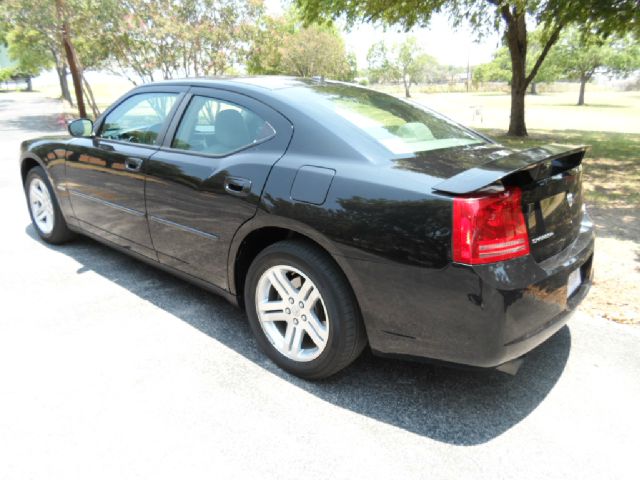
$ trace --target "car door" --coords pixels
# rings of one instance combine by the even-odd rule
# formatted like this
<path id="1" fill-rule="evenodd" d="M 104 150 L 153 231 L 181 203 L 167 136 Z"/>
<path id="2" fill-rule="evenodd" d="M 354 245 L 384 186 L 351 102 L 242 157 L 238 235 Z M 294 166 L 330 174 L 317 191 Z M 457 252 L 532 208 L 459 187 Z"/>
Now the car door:
<path id="1" fill-rule="evenodd" d="M 159 151 L 153 154 L 147 163 L 146 202 L 151 237 L 160 262 L 225 289 L 227 288 L 227 259 L 230 243 L 239 226 L 255 214 L 260 196 L 271 167 L 284 154 L 292 134 L 292 126 L 282 115 L 259 101 L 237 93 L 209 88 L 192 88 L 176 114 Z"/>
<path id="2" fill-rule="evenodd" d="M 94 136 L 74 139 L 69 147 L 65 164 L 70 198 L 74 214 L 84 229 L 109 240 L 121 246 L 155 259 L 156 255 L 151 242 L 146 215 L 144 192 L 144 164 L 158 148 L 164 132 L 179 101 L 186 88 L 168 87 L 135 91 L 117 103 L 96 123 Z"/>

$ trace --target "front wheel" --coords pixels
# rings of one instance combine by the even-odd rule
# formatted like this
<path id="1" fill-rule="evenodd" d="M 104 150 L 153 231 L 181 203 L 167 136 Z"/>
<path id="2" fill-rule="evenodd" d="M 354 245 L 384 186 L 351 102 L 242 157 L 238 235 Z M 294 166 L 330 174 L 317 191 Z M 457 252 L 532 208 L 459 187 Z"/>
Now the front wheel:
<path id="1" fill-rule="evenodd" d="M 259 345 L 273 361 L 283 369 L 303 378 L 318 379 L 327 377 L 346 367 L 359 355 L 366 344 L 364 328 L 353 292 L 343 273 L 329 256 L 316 246 L 300 241 L 282 241 L 268 247 L 259 254 L 250 267 L 245 284 L 245 304 L 251 327 Z"/>
<path id="2" fill-rule="evenodd" d="M 63 243 L 74 237 L 73 232 L 68 228 L 51 187 L 51 185 L 44 171 L 41 167 L 34 167 L 28 173 L 25 180 L 25 191 L 32 223 L 40 238 L 49 243 L 56 244 Z"/>

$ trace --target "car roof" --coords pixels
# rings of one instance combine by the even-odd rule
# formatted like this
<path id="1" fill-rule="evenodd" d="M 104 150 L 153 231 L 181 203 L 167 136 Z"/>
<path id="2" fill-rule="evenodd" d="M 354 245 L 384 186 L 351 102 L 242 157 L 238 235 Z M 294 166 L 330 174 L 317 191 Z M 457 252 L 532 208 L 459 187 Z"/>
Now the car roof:
<path id="1" fill-rule="evenodd" d="M 312 78 L 312 79 L 287 76 L 274 76 L 267 75 L 263 76 L 248 76 L 226 77 L 208 77 L 188 78 L 155 82 L 145 84 L 145 86 L 182 85 L 208 87 L 223 87 L 225 86 L 238 88 L 241 87 L 252 87 L 264 90 L 275 90 L 288 88 L 305 86 L 322 83 L 324 80 L 319 77 Z"/>

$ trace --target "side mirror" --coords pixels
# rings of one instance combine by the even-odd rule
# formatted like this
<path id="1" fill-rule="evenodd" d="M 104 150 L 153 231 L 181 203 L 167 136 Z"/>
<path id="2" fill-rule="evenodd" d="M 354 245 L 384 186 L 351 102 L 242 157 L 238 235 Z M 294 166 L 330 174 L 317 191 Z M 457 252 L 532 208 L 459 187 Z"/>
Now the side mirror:
<path id="1" fill-rule="evenodd" d="M 68 130 L 70 134 L 75 137 L 86 137 L 91 136 L 92 131 L 93 127 L 93 122 L 88 119 L 81 118 L 71 121 L 68 125 Z"/>

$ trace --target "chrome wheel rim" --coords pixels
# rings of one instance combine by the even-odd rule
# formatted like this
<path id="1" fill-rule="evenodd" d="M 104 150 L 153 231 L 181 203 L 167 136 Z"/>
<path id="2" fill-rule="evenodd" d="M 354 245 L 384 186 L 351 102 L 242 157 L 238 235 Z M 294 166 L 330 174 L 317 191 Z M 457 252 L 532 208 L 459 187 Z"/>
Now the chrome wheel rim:
<path id="1" fill-rule="evenodd" d="M 324 350 L 328 340 L 330 324 L 328 314 L 323 299 L 316 285 L 301 271 L 293 267 L 285 265 L 277 265 L 266 270 L 261 276 L 258 282 L 255 299 L 257 316 L 263 331 L 269 341 L 277 351 L 286 357 L 298 362 L 306 362 L 316 359 Z"/>
<path id="2" fill-rule="evenodd" d="M 54 209 L 49 191 L 44 182 L 39 178 L 34 178 L 31 182 L 29 188 L 29 203 L 33 219 L 39 230 L 46 235 L 51 233 L 54 227 Z"/>

